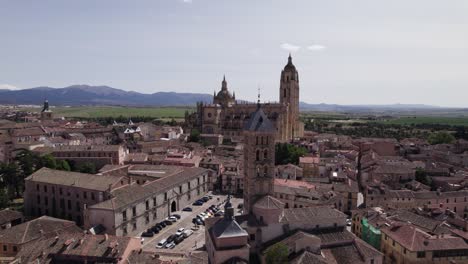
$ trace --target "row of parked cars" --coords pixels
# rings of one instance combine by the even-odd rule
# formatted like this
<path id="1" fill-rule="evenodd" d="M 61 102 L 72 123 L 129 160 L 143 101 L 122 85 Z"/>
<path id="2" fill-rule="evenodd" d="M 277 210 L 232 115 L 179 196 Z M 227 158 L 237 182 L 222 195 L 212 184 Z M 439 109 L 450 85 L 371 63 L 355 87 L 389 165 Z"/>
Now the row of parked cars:
<path id="1" fill-rule="evenodd" d="M 205 223 L 205 219 L 211 217 L 215 216 L 216 217 L 222 216 L 224 215 L 224 211 L 219 209 L 220 208 L 215 205 L 211 205 L 206 211 L 199 214 L 195 217 L 192 219 L 192 223 L 196 225 L 204 225 Z"/>
<path id="2" fill-rule="evenodd" d="M 179 228 L 175 234 L 171 235 L 166 239 L 160 240 L 156 246 L 156 248 L 165 248 L 170 249 L 174 248 L 177 244 L 181 243 L 183 240 L 187 238 L 193 234 L 193 230 L 183 228 Z"/>
<path id="3" fill-rule="evenodd" d="M 171 225 L 181 218 L 182 217 L 178 214 L 174 214 L 169 217 L 168 217 L 164 220 L 158 223 L 154 226 L 148 229 L 144 232 L 143 232 L 141 236 L 144 237 L 152 237 L 156 234 L 158 233 L 164 228 L 169 225 Z"/>
<path id="4" fill-rule="evenodd" d="M 192 205 L 196 206 L 200 206 L 207 202 L 209 200 L 213 198 L 213 196 L 212 195 L 209 195 L 205 196 L 199 199 L 192 204 Z"/>

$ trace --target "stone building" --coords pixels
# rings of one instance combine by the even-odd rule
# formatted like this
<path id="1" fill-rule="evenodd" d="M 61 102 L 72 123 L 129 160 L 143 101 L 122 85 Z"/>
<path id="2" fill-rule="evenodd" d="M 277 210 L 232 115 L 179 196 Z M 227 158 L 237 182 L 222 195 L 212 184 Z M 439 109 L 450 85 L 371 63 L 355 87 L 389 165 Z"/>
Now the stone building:
<path id="1" fill-rule="evenodd" d="M 194 115 L 187 117 L 192 125 L 201 129 L 202 134 L 220 134 L 225 137 L 241 137 L 245 124 L 249 122 L 257 108 L 257 104 L 236 101 L 235 94 L 230 92 L 228 88 L 227 82 L 224 77 L 222 83 L 221 90 L 213 95 L 213 104 L 205 104 L 201 103 L 197 104 L 197 111 Z M 284 68 L 281 73 L 278 103 L 265 103 L 262 107 L 265 113 L 271 121 L 275 129 L 276 133 L 275 140 L 280 141 L 288 141 L 303 135 L 304 127 L 303 123 L 299 119 L 299 76 L 290 56 L 287 64 Z"/>
<path id="2" fill-rule="evenodd" d="M 128 235 L 135 236 L 164 219 L 173 212 L 180 210 L 202 196 L 208 191 L 209 179 L 211 171 L 203 168 L 164 167 L 141 165 L 136 165 L 139 167 L 123 166 L 107 171 L 99 175 L 60 171 L 43 168 L 26 178 L 25 203 L 25 215 L 30 216 L 48 215 L 75 221 L 79 225 L 88 229 L 95 228 L 103 230 L 106 234 L 122 236 Z"/>

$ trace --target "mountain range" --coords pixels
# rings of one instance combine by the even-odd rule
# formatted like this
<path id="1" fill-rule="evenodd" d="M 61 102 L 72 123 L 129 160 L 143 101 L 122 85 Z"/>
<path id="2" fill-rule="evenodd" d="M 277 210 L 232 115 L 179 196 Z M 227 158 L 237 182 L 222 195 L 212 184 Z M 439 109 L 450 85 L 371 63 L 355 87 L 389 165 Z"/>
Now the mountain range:
<path id="1" fill-rule="evenodd" d="M 118 105 L 125 106 L 193 106 L 198 102 L 212 102 L 212 95 L 208 94 L 194 93 L 159 92 L 151 94 L 147 94 L 130 91 L 126 91 L 106 86 L 74 85 L 62 88 L 40 87 L 18 90 L 0 90 L 0 104 L 31 105 L 41 105 L 45 99 L 49 100 L 51 105 L 60 106 L 71 106 L 110 105 L 114 106 Z M 421 110 L 438 108 L 437 106 L 410 104 L 376 105 L 348 105 L 326 104 L 311 104 L 300 101 L 300 106 L 301 110 L 317 111 L 333 111 L 337 112 L 350 111 L 367 111 L 371 110 L 375 111 L 392 110 Z"/>

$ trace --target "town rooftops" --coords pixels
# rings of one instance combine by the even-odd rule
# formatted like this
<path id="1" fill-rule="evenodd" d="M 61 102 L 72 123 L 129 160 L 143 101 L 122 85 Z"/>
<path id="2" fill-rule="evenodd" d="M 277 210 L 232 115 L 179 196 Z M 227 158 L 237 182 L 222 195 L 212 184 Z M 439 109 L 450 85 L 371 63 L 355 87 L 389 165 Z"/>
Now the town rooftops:
<path id="1" fill-rule="evenodd" d="M 25 179 L 27 181 L 32 181 L 40 183 L 44 183 L 67 186 L 72 186 L 74 187 L 92 190 L 103 191 L 109 190 L 109 186 L 113 185 L 119 182 L 123 177 L 115 176 L 97 175 L 74 172 L 55 170 L 43 167 Z"/>
<path id="2" fill-rule="evenodd" d="M 23 214 L 20 212 L 14 210 L 6 209 L 5 209 L 0 211 L 0 225 L 2 225 L 13 221 L 18 219 L 22 219 L 23 218 Z"/>
<path id="3" fill-rule="evenodd" d="M 319 206 L 315 207 L 295 208 L 283 209 L 284 215 L 280 221 L 280 222 L 285 223 L 290 222 L 288 223 L 301 222 L 306 222 L 318 217 L 323 218 L 327 218 L 333 221 L 347 218 L 345 214 L 335 209 L 331 208 L 327 206 Z"/>
<path id="4" fill-rule="evenodd" d="M 2 230 L 0 233 L 0 243 L 13 244 L 23 244 L 39 238 L 45 235 L 55 234 L 55 233 L 64 231 L 71 232 L 83 232 L 73 221 L 64 220 L 46 216 L 43 216 L 38 218 L 12 227 L 8 229 Z"/>
<path id="5" fill-rule="evenodd" d="M 269 195 L 266 195 L 259 199 L 254 205 L 254 207 L 258 208 L 267 209 L 280 209 L 284 208 L 284 203 L 277 199 Z"/>
<path id="6" fill-rule="evenodd" d="M 274 180 L 274 184 L 275 186 L 279 186 L 293 188 L 316 189 L 316 186 L 308 182 L 295 180 L 287 179 L 283 179 L 275 178 Z"/>
<path id="7" fill-rule="evenodd" d="M 86 263 L 119 263 L 126 254 L 129 254 L 131 249 L 137 249 L 140 245 L 140 241 L 136 238 L 121 236 L 95 235 L 80 233 L 63 233 L 56 236 L 31 243 L 23 247 L 17 255 L 17 259 L 20 259 L 21 263 Z"/>
<path id="8" fill-rule="evenodd" d="M 90 146 L 84 145 L 66 145 L 64 146 L 58 146 L 53 149 L 53 152 L 74 152 L 78 151 L 95 152 L 112 152 L 119 151 L 119 149 L 123 146 L 119 145 L 88 145 Z"/>
<path id="9" fill-rule="evenodd" d="M 233 219 L 229 219 L 225 217 L 223 217 L 223 218 L 215 223 L 209 230 L 212 235 L 217 238 L 226 238 L 244 236 L 248 236 L 248 233 Z"/>
<path id="10" fill-rule="evenodd" d="M 396 241 L 404 247 L 412 251 L 422 251 L 445 250 L 454 250 L 459 249 L 468 250 L 468 244 L 461 238 L 448 235 L 433 236 L 409 224 L 401 223 L 398 222 L 389 227 L 385 226 L 380 229 L 391 238 Z"/>

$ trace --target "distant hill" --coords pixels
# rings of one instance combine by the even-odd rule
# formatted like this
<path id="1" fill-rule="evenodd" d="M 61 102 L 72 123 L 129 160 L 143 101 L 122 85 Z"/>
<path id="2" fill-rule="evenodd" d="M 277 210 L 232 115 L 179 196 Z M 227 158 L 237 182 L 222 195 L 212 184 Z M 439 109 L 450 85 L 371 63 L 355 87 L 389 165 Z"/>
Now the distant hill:
<path id="1" fill-rule="evenodd" d="M 114 105 L 137 106 L 180 106 L 195 105 L 198 101 L 208 102 L 212 102 L 212 95 L 206 94 L 186 93 L 164 92 L 159 92 L 151 94 L 146 94 L 135 92 L 122 90 L 106 86 L 73 85 L 64 88 L 39 87 L 20 90 L 0 90 L 0 104 L 34 104 L 39 105 L 43 103 L 44 99 L 48 99 L 52 105 L 66 105 L 70 106 L 87 105 Z"/>
<path id="2" fill-rule="evenodd" d="M 420 104 L 401 104 L 379 105 L 349 105 L 327 104 L 309 104 L 304 102 L 300 102 L 300 109 L 303 111 L 316 111 L 339 112 L 368 112 L 391 111 L 400 111 L 421 110 L 440 109 L 440 107 L 436 106 Z"/>
<path id="3" fill-rule="evenodd" d="M 208 94 L 192 93 L 160 92 L 149 94 L 127 91 L 106 86 L 74 85 L 62 88 L 40 87 L 20 90 L 14 90 L 0 89 L 0 104 L 4 104 L 41 105 L 46 98 L 53 106 L 78 106 L 85 105 L 102 106 L 104 105 L 113 106 L 194 106 L 198 101 L 212 103 L 212 95 Z M 342 112 L 363 112 L 403 110 L 414 110 L 437 109 L 437 106 L 410 104 L 376 105 L 348 105 L 326 104 L 311 104 L 300 101 L 300 107 L 302 111 L 319 111 Z"/>

